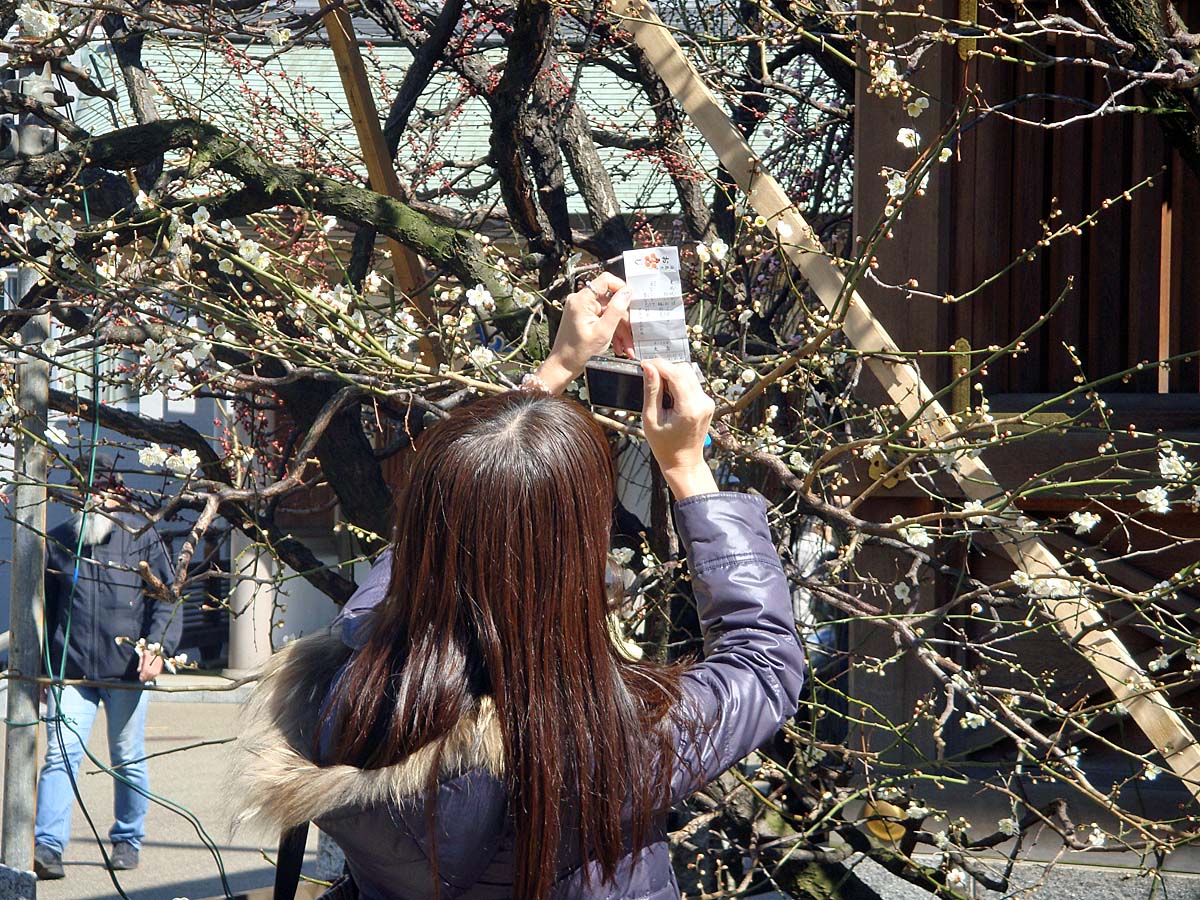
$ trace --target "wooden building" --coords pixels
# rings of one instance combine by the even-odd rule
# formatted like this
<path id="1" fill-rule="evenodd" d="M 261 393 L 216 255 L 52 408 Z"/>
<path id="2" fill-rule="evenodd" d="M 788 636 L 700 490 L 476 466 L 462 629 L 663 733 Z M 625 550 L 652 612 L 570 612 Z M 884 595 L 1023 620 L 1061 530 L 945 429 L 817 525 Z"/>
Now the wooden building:
<path id="1" fill-rule="evenodd" d="M 1088 104 L 1101 104 L 1115 86 L 1084 64 L 1040 68 L 1001 58 L 963 58 L 953 44 L 929 52 L 911 82 L 930 97 L 930 107 L 914 120 L 896 98 L 881 98 L 868 91 L 871 76 L 861 68 L 856 99 L 855 235 L 869 234 L 889 201 L 881 169 L 907 170 L 917 154 L 895 140 L 900 128 L 916 128 L 927 148 L 973 92 L 988 110 L 967 115 L 949 161 L 937 167 L 924 196 L 916 198 L 879 254 L 878 283 L 863 281 L 859 290 L 903 350 L 950 351 L 955 342 L 977 349 L 1007 343 L 1038 320 L 1070 285 L 1071 290 L 1044 326 L 1028 335 L 1025 352 L 992 365 L 981 381 L 994 413 L 1023 410 L 1072 388 L 1077 374 L 1093 380 L 1135 369 L 1104 384 L 1100 392 L 1113 414 L 1109 426 L 1118 433 L 1129 427 L 1183 439 L 1200 438 L 1200 276 L 1200 177 L 1168 146 L 1154 116 L 1128 113 L 1087 117 Z M 987 453 L 984 458 L 1007 487 L 1068 460 L 1092 458 L 1108 429 L 1091 432 L 1050 434 Z M 876 704 L 895 721 L 907 721 L 915 702 L 934 686 L 916 662 L 903 661 L 884 678 L 856 675 L 851 694 Z M 1021 662 L 1035 670 L 1042 659 L 1068 695 L 1104 691 L 1087 663 L 1052 634 L 1020 644 Z M 1172 513 L 1131 527 L 1089 551 L 1098 557 L 1167 544 L 1159 529 L 1200 539 L 1200 514 L 1180 503 Z M 1144 590 L 1200 557 L 1194 540 L 1114 566 L 1108 574 L 1132 589 Z M 876 520 L 934 510 L 922 494 L 902 483 L 863 510 Z M 1033 516 L 1058 516 L 1087 504 L 1080 492 L 1058 491 L 1021 504 Z M 932 388 L 944 388 L 965 358 L 946 354 L 923 358 L 922 371 Z M 1120 636 L 1143 664 L 1161 652 L 1158 634 L 1122 626 Z M 948 753 L 972 749 L 987 759 L 989 735 L 953 728 Z M 1003 579 L 1007 566 L 979 549 L 961 561 L 974 573 Z M 852 650 L 891 655 L 881 636 L 852 628 Z M 1062 39 L 1046 48 L 1088 59 L 1091 49 L 1081 40 Z M 931 606 L 948 598 L 949 586 L 930 582 L 918 602 Z M 933 299 L 881 286 L 912 279 Z M 1080 228 L 1040 249 L 1039 239 L 1070 224 Z M 1107 503 L 1110 509 L 1134 512 L 1145 507 L 1131 498 Z M 1194 596 L 1180 594 L 1177 606 L 1189 615 L 1199 607 Z M 1196 696 L 1185 693 L 1171 698 L 1178 709 L 1194 708 Z M 880 41 L 899 44 L 911 34 L 896 20 L 897 33 Z M 880 558 L 874 566 L 885 579 L 897 563 Z M 1143 447 L 1153 462 L 1153 438 L 1121 444 Z M 1049 541 L 1060 552 L 1080 542 L 1065 538 Z M 1138 364 L 1176 356 L 1168 367 Z M 1142 747 L 1135 727 L 1125 745 Z M 993 51 L 993 43 L 980 38 L 979 50 Z M 1047 415 L 1073 412 L 1062 405 Z M 1111 723 L 1114 738 L 1123 724 Z"/>

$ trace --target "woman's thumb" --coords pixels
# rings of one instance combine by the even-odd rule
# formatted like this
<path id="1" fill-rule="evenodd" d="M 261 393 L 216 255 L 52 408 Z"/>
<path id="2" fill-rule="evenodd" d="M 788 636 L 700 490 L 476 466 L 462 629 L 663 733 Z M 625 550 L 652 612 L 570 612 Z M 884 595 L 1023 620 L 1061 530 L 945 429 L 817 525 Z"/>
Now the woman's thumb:
<path id="1" fill-rule="evenodd" d="M 619 290 L 609 301 L 601 316 L 611 327 L 615 328 L 628 313 L 633 297 L 632 291 L 627 287 Z"/>
<path id="2" fill-rule="evenodd" d="M 661 375 L 654 362 L 645 360 L 642 365 L 644 376 L 644 403 L 643 416 L 648 419 L 651 426 L 656 426 L 658 422 L 658 415 L 662 389 Z"/>

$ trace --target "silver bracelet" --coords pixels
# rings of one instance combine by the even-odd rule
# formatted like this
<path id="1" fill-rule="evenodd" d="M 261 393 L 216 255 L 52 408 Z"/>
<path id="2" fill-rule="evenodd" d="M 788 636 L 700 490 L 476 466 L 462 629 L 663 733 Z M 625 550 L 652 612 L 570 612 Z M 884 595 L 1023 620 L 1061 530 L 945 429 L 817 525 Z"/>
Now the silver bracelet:
<path id="1" fill-rule="evenodd" d="M 542 379 L 535 372 L 525 373 L 520 383 L 519 389 L 525 391 L 540 391 L 548 394 L 552 393 Z"/>

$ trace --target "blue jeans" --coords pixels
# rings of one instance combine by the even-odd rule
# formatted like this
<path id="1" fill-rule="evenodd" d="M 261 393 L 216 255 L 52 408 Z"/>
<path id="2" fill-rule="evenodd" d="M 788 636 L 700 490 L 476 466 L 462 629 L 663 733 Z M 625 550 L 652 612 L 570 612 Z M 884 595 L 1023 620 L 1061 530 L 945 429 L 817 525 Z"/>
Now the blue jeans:
<path id="1" fill-rule="evenodd" d="M 105 704 L 111 766 L 115 769 L 114 804 L 114 822 L 108 834 L 112 842 L 128 842 L 139 848 L 144 837 L 144 820 L 149 807 L 149 782 L 144 745 L 144 734 L 148 695 L 146 691 L 65 686 L 61 688 L 60 719 L 56 714 L 55 689 L 51 688 L 46 717 L 48 738 L 47 751 L 38 784 L 35 841 L 63 854 L 69 840 L 71 814 L 75 799 L 70 779 L 76 775 L 100 702 Z"/>

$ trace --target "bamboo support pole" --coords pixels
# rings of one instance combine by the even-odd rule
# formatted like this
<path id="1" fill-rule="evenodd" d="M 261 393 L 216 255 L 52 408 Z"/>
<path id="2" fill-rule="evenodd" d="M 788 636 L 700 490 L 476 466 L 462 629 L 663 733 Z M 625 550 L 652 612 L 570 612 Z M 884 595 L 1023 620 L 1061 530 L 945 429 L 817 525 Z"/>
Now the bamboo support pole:
<path id="1" fill-rule="evenodd" d="M 777 181 L 761 167 L 761 163 L 665 25 L 650 8 L 639 0 L 613 0 L 612 8 L 656 68 L 661 77 L 743 191 L 758 214 L 763 216 L 778 236 L 781 223 L 787 226 L 780 244 L 825 307 L 834 314 L 844 293 L 845 278 L 822 249 L 808 223 Z M 1036 599 L 1063 637 L 1089 661 L 1121 704 L 1196 799 L 1200 799 L 1200 749 L 1183 720 L 1151 682 L 1090 600 L 1082 596 L 1059 598 L 1038 595 Z M 867 363 L 901 414 L 915 419 L 925 441 L 950 441 L 957 425 L 922 379 L 915 365 L 899 356 L 899 348 L 856 291 L 840 304 L 844 310 L 843 330 L 854 347 L 868 355 Z M 1030 532 L 1033 522 L 1015 513 L 1007 517 L 1000 547 L 1018 569 L 1037 579 L 1061 578 L 1062 565 L 1052 551 Z M 982 459 L 965 457 L 959 460 L 953 474 L 966 497 L 987 501 L 1004 492 Z"/>
<path id="2" fill-rule="evenodd" d="M 324 13 L 325 25 L 334 57 L 342 82 L 349 110 L 367 170 L 370 187 L 374 192 L 400 200 L 399 180 L 384 139 L 377 110 L 367 77 L 351 17 L 342 3 Z M 431 295 L 424 289 L 425 279 L 423 265 L 418 255 L 395 239 L 388 237 L 387 245 L 391 253 L 395 288 L 411 297 L 419 313 L 419 317 L 427 326 L 436 322 Z M 419 344 L 422 361 L 431 365 L 437 357 L 427 336 L 422 336 Z"/>

